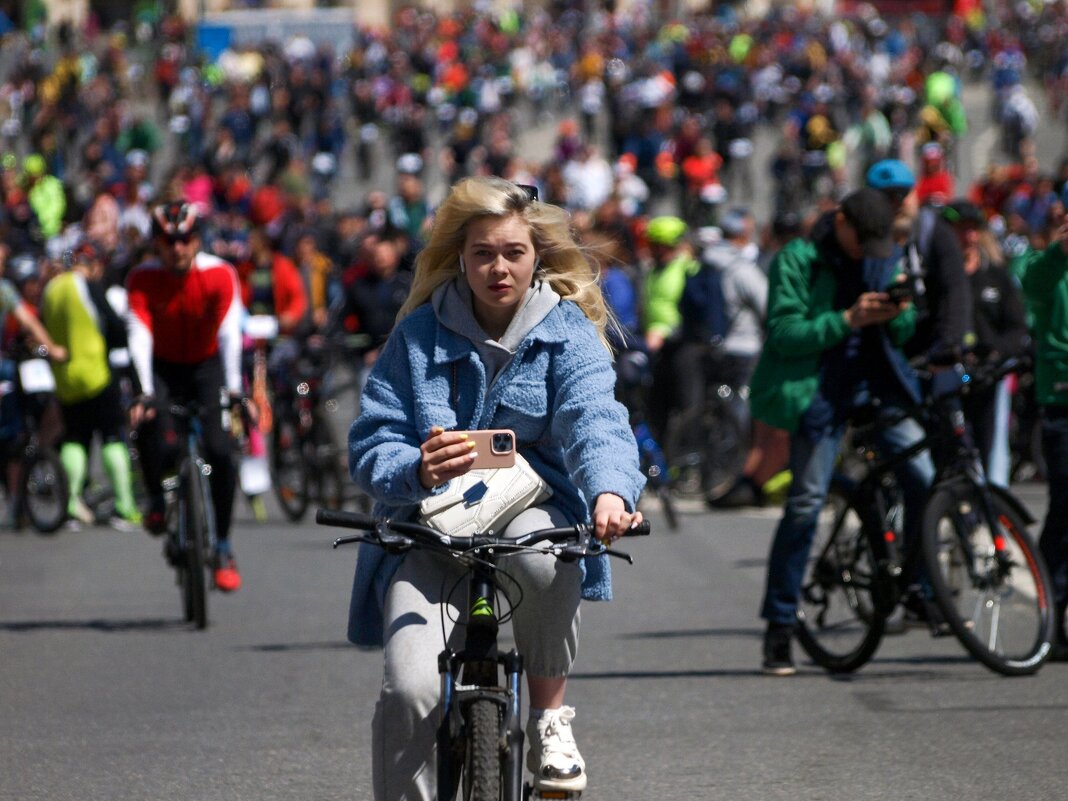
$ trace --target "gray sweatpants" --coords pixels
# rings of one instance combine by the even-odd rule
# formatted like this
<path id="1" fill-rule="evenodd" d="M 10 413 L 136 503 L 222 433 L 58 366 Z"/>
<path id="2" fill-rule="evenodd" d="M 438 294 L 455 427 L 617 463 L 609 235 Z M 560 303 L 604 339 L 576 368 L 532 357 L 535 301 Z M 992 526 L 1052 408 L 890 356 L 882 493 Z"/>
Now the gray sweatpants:
<path id="1" fill-rule="evenodd" d="M 440 719 L 440 680 L 436 659 L 444 647 L 443 635 L 451 648 L 462 650 L 465 628 L 453 625 L 467 602 L 467 584 L 463 567 L 439 555 L 414 550 L 406 556 L 387 593 L 384 614 L 384 672 L 382 688 L 373 719 L 373 762 L 375 801 L 433 801 L 437 796 L 435 738 Z M 538 677 L 563 677 L 570 672 L 577 650 L 581 592 L 581 567 L 541 554 L 525 554 L 502 558 L 501 565 L 519 584 L 523 600 L 512 616 L 514 637 L 527 672 Z M 525 510 L 505 529 L 505 536 L 515 536 L 539 529 L 568 524 L 563 514 L 549 505 Z M 506 578 L 498 582 L 515 599 L 518 593 Z"/>

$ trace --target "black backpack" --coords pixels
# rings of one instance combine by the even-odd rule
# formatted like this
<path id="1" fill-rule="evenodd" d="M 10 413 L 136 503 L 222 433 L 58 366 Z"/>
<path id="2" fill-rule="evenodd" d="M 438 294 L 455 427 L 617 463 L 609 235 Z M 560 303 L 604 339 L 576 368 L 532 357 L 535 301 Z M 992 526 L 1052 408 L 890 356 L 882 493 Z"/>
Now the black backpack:
<path id="1" fill-rule="evenodd" d="M 684 341 L 697 342 L 720 346 L 728 334 L 731 321 L 728 312 L 723 287 L 723 271 L 709 265 L 704 265 L 697 273 L 687 279 L 679 306 L 682 319 L 681 333 Z"/>

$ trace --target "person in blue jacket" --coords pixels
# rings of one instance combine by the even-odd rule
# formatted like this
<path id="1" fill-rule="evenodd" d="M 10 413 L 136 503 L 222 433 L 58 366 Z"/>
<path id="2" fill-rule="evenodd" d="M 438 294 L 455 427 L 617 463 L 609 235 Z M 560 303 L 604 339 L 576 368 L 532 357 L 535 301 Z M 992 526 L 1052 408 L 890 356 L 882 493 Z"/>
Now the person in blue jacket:
<path id="1" fill-rule="evenodd" d="M 520 513 L 505 530 L 505 536 L 592 519 L 598 537 L 609 543 L 642 520 L 635 506 L 643 484 L 636 447 L 625 409 L 613 398 L 615 377 L 605 331 L 611 320 L 590 262 L 572 238 L 566 211 L 536 200 L 522 187 L 498 178 L 477 178 L 458 182 L 437 212 L 427 245 L 418 256 L 411 292 L 364 388 L 360 413 L 349 434 L 351 476 L 376 502 L 376 514 L 413 518 L 421 501 L 471 469 L 472 451 L 460 430 L 506 428 L 515 431 L 518 449 L 554 492 L 549 501 Z M 463 590 L 454 590 L 463 572 L 453 564 L 420 550 L 395 558 L 365 544 L 359 552 L 350 613 L 350 639 L 358 645 L 384 644 L 384 679 L 373 722 L 375 799 L 432 799 L 436 796 L 435 746 L 440 684 L 436 656 L 453 633 Z M 539 789 L 579 790 L 586 786 L 585 767 L 570 726 L 575 710 L 562 702 L 578 644 L 580 599 L 610 599 L 610 577 L 604 556 L 575 565 L 531 554 L 509 558 L 509 572 L 521 586 L 524 603 L 513 612 L 514 636 L 527 668 L 530 704 L 528 765 Z"/>

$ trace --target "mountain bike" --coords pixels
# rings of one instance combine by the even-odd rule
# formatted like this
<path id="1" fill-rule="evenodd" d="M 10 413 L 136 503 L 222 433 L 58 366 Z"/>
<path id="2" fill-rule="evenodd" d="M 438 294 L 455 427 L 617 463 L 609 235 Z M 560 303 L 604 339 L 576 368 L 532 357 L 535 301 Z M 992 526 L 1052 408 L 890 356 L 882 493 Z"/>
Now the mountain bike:
<path id="1" fill-rule="evenodd" d="M 504 616 L 497 611 L 498 595 L 503 596 L 513 610 L 520 600 L 508 597 L 507 585 L 497 579 L 508 556 L 523 553 L 545 553 L 567 562 L 604 553 L 633 562 L 629 556 L 607 547 L 593 537 L 593 526 L 584 524 L 539 530 L 514 538 L 486 535 L 454 538 L 423 525 L 357 513 L 319 509 L 316 523 L 362 530 L 365 534 L 336 538 L 333 547 L 356 542 L 370 543 L 397 554 L 414 548 L 430 550 L 461 562 L 470 574 L 464 648 L 457 652 L 446 646 L 437 659 L 442 680 L 441 719 L 437 734 L 437 777 L 439 801 L 453 801 L 461 787 L 463 801 L 521 801 L 526 798 L 576 798 L 579 793 L 542 791 L 523 785 L 523 760 L 524 732 L 520 722 L 522 659 L 516 648 L 502 654 L 498 647 L 498 630 Z M 628 536 L 649 534 L 649 523 L 644 522 L 628 532 Z"/>
<path id="2" fill-rule="evenodd" d="M 798 614 L 797 639 L 814 662 L 832 672 L 853 672 L 874 656 L 885 630 L 888 617 L 902 601 L 920 611 L 934 634 L 950 630 L 979 662 L 1004 676 L 1036 673 L 1049 655 L 1054 631 L 1053 593 L 1048 570 L 1027 529 L 1035 520 L 1011 492 L 987 483 L 982 464 L 969 436 L 955 393 L 928 399 L 892 420 L 883 419 L 875 407 L 854 430 L 855 442 L 864 449 L 868 471 L 855 481 L 839 474 L 832 483 L 804 575 Z M 902 536 L 903 502 L 893 472 L 914 456 L 930 448 L 937 473 L 924 508 L 919 542 L 905 541 Z M 874 444 L 878 426 L 890 424 L 910 415 L 923 424 L 927 436 L 899 454 L 883 459 Z M 1016 367 L 1013 359 L 998 366 L 962 375 L 962 390 L 988 385 Z"/>

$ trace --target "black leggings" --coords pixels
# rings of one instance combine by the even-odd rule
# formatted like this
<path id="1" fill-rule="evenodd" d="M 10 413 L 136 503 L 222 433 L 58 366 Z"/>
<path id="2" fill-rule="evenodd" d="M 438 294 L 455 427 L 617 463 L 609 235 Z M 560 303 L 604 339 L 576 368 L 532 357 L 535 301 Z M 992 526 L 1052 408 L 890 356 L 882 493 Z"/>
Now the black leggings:
<path id="1" fill-rule="evenodd" d="M 230 530 L 237 475 L 234 457 L 234 444 L 229 432 L 223 430 L 219 409 L 220 393 L 225 384 L 223 366 L 217 357 L 197 364 L 187 365 L 171 363 L 157 359 L 154 363 L 155 394 L 158 406 L 155 416 L 141 425 L 139 432 L 141 461 L 147 487 L 154 509 L 162 506 L 162 480 L 165 468 L 169 465 L 173 467 L 180 451 L 179 442 L 180 430 L 168 409 L 169 402 L 186 403 L 192 400 L 209 410 L 202 415 L 204 457 L 212 466 L 210 480 L 218 540 L 227 540 Z"/>

